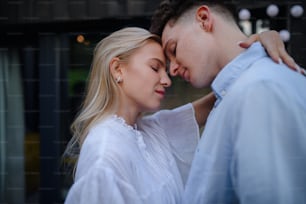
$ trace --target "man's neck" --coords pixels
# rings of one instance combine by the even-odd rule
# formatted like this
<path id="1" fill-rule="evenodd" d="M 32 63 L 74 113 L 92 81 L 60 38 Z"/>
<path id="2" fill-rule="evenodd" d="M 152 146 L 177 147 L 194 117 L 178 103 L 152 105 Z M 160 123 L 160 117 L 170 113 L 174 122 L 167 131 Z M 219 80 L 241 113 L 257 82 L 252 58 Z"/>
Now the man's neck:
<path id="1" fill-rule="evenodd" d="M 220 63 L 220 67 L 222 67 L 222 68 L 236 57 L 246 49 L 242 48 L 238 45 L 239 41 L 243 41 L 247 39 L 246 35 L 240 31 L 238 27 L 237 28 L 232 25 L 223 23 L 225 24 L 220 25 L 222 26 L 216 29 L 220 29 L 216 32 L 216 36 L 218 40 L 219 46 L 220 59 L 221 59 Z"/>

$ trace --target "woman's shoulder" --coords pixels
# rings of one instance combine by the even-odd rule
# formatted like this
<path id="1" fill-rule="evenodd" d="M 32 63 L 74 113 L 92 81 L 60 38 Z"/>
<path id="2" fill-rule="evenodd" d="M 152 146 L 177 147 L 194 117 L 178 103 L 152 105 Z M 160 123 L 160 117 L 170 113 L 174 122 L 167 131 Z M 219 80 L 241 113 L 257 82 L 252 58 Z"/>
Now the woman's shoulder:
<path id="1" fill-rule="evenodd" d="M 110 163 L 115 161 L 124 160 L 131 154 L 130 151 L 134 149 L 135 139 L 129 130 L 110 120 L 104 120 L 93 127 L 89 132 L 81 148 L 81 152 L 79 162 L 84 163 L 87 165 L 93 165 L 97 161 L 101 161 Z"/>

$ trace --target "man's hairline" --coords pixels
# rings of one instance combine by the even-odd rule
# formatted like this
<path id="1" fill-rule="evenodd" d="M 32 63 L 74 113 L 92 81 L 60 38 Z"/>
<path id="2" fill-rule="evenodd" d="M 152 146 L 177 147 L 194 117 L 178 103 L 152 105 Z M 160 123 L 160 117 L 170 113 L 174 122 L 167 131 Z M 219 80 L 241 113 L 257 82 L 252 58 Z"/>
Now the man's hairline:
<path id="1" fill-rule="evenodd" d="M 176 25 L 177 25 L 181 23 L 187 22 L 187 20 L 191 18 L 191 15 L 194 10 L 194 13 L 199 5 L 194 5 L 192 6 L 183 12 L 180 16 L 176 17 L 169 18 L 169 19 L 165 24 L 162 30 L 160 38 L 161 38 L 161 39 L 163 50 L 167 47 L 168 46 L 166 46 L 168 42 L 165 43 L 163 42 L 162 37 L 164 33 L 166 27 L 169 26 L 171 28 L 172 28 Z M 165 44 L 165 46 L 164 48 L 163 46 Z"/>
<path id="2" fill-rule="evenodd" d="M 187 20 L 190 19 L 191 15 L 191 11 L 194 10 L 195 12 L 196 7 L 197 7 L 199 6 L 195 5 L 193 6 L 182 13 L 180 16 L 174 17 L 169 18 L 165 24 L 164 25 L 162 29 L 161 36 L 160 36 L 162 40 L 162 38 L 163 34 L 166 27 L 168 26 L 173 27 L 178 24 L 185 22 L 187 22 L 183 20 Z"/>

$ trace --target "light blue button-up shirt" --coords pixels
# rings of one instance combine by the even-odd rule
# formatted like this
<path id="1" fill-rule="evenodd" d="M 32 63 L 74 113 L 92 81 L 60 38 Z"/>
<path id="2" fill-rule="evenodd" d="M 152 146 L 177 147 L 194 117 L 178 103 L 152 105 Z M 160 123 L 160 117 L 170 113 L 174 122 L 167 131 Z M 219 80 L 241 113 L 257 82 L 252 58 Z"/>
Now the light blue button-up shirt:
<path id="1" fill-rule="evenodd" d="M 213 82 L 212 88 L 217 98 L 215 106 L 208 119 L 201 139 L 196 152 L 184 195 L 184 203 L 189 204 L 199 203 L 206 204 L 242 203 L 253 204 L 297 204 L 306 203 L 306 78 L 282 65 L 277 64 L 272 61 L 259 43 L 255 43 L 253 46 L 238 56 L 221 71 Z"/>

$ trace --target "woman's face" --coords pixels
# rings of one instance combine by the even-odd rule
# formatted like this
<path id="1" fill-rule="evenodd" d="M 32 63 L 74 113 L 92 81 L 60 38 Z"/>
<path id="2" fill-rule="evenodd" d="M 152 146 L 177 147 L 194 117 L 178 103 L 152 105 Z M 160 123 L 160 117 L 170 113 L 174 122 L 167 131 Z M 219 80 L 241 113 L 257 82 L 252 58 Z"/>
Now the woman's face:
<path id="1" fill-rule="evenodd" d="M 128 108 L 137 112 L 148 111 L 152 111 L 156 110 L 160 107 L 161 101 L 165 97 L 166 87 L 171 86 L 171 81 L 166 71 L 166 64 L 165 57 L 161 45 L 154 41 L 149 40 L 144 46 L 135 51 L 131 57 L 129 58 L 128 63 L 123 65 L 122 74 L 122 81 L 120 84 L 122 92 L 123 93 L 121 99 L 120 103 L 123 107 Z"/>

